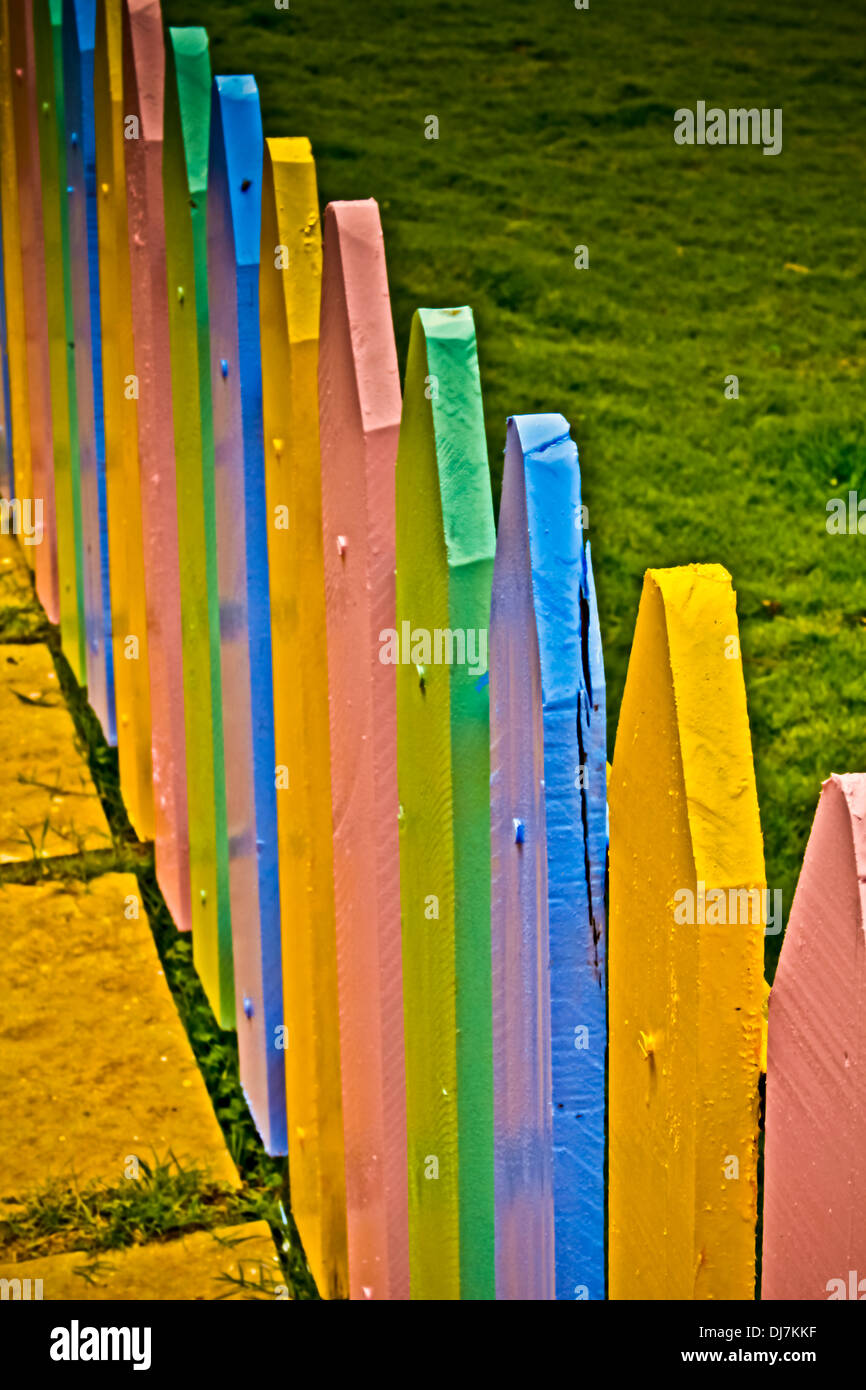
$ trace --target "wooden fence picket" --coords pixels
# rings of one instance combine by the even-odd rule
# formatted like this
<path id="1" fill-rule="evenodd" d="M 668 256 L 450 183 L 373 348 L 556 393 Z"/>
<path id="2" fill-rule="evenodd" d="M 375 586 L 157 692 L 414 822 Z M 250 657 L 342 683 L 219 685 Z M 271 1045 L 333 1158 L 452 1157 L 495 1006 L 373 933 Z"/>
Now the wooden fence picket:
<path id="1" fill-rule="evenodd" d="M 491 613 L 491 771 L 493 982 L 496 1167 L 497 1297 L 509 1299 L 600 1298 L 604 1296 L 604 1196 L 603 1192 L 605 1021 L 604 928 L 604 779 L 597 767 L 604 734 L 597 727 L 590 760 L 593 723 L 603 730 L 602 678 L 593 588 L 583 542 L 577 450 L 561 415 L 517 416 L 509 422 Z"/>
<path id="2" fill-rule="evenodd" d="M 727 1299 L 754 1297 L 758 1095 L 762 1034 L 765 870 L 734 594 L 728 573 L 718 565 L 696 565 L 646 574 L 619 720 L 610 789 L 610 888 L 609 1267 L 611 1299 Z M 730 902 L 746 920 L 728 923 Z M 739 890 L 748 895 L 741 914 Z"/>
<path id="3" fill-rule="evenodd" d="M 82 522 L 82 548 L 87 694 L 109 744 L 116 744 L 116 725 L 109 561 L 103 393 L 94 102 L 95 0 L 65 0 L 62 25 L 66 136 L 66 161 L 75 378 Z"/>
<path id="4" fill-rule="evenodd" d="M 242 1085 L 268 1153 L 284 1154 L 287 1146 L 284 1054 L 286 1041 L 282 986 L 272 649 L 268 563 L 268 524 L 263 435 L 259 283 L 263 140 L 258 91 L 252 76 L 215 77 L 211 118 L 208 199 L 208 265 L 215 464 L 215 500 L 219 583 L 223 725 L 236 1008 Z"/>
<path id="5" fill-rule="evenodd" d="M 389 656 L 397 666 L 397 730 L 409 1187 L 411 1285 L 413 1298 L 486 1298 L 493 1294 L 493 1151 L 490 944 L 489 722 L 487 680 L 487 640 L 495 533 L 473 318 L 470 309 L 418 310 L 412 324 L 396 471 L 396 622 Z"/>
<path id="6" fill-rule="evenodd" d="M 0 200 L 2 204 L 4 311 L 7 351 L 8 383 L 3 384 L 12 437 L 7 442 L 8 491 L 10 496 L 20 499 L 32 499 L 31 434 L 29 407 L 27 357 L 19 348 L 25 340 L 25 314 L 21 238 L 19 177 L 12 92 L 12 74 L 10 22 L 10 0 L 0 2 Z M 30 568 L 34 563 L 33 547 L 27 547 L 24 552 Z"/>
<path id="7" fill-rule="evenodd" d="M 34 0 L 33 19 L 35 42 L 36 98 L 39 133 L 43 231 L 46 267 L 46 315 L 48 339 L 57 555 L 60 643 L 78 683 L 86 684 L 85 628 L 82 555 L 82 528 L 71 292 L 69 264 L 69 222 L 67 202 L 65 111 L 63 80 L 62 0 Z"/>
<path id="8" fill-rule="evenodd" d="M 25 343 L 27 366 L 33 498 L 40 508 L 41 518 L 33 547 L 36 590 L 50 621 L 58 623 L 60 615 L 55 497 L 54 449 L 51 392 L 51 354 L 48 330 L 47 293 L 40 131 L 47 125 L 38 113 L 34 21 L 34 0 L 16 0 L 9 10 L 9 59 L 12 69 L 11 89 L 18 163 L 19 203 L 24 301 Z"/>
<path id="9" fill-rule="evenodd" d="M 409 1294 L 407 1166 L 396 755 L 396 694 L 393 668 L 380 662 L 380 633 L 395 621 L 395 469 L 401 402 L 382 233 L 375 201 L 330 204 L 325 212 L 319 385 L 323 528 L 328 651 L 333 842 L 348 1233 L 350 1297 L 358 1299 L 406 1299 Z"/>
<path id="10" fill-rule="evenodd" d="M 863 1001 L 866 984 L 866 954 L 863 886 L 866 881 L 866 774 L 831 776 L 823 785 L 792 907 L 769 1001 L 765 1142 L 762 1298 L 772 1300 L 862 1300 L 866 1294 L 866 1211 L 864 1207 L 863 1155 L 866 1138 L 866 1086 Z"/>
<path id="11" fill-rule="evenodd" d="M 138 447 L 148 645 L 156 875 L 170 912 L 181 931 L 191 929 L 189 850 L 176 471 L 175 460 L 162 164 L 163 158 L 165 55 L 159 0 L 123 0 L 123 60 L 124 124 L 135 384 L 137 392 Z"/>
<path id="12" fill-rule="evenodd" d="M 288 1046 L 285 1052 L 289 1151 L 293 1211 L 319 1291 L 324 1297 L 345 1297 L 348 1292 L 346 1210 L 331 822 L 330 745 L 317 377 L 322 258 L 316 173 L 309 141 L 302 137 L 266 140 L 264 161 L 260 293 L 271 616 L 273 637 L 274 693 L 284 1001 Z"/>
<path id="13" fill-rule="evenodd" d="M 97 0 L 94 58 L 94 93 L 97 200 L 108 537 L 119 776 L 130 820 L 140 839 L 149 840 L 155 834 L 151 743 L 152 737 L 141 488 L 138 447 L 138 411 L 136 394 L 131 388 L 135 372 L 125 162 L 123 79 L 122 0 Z"/>
<path id="14" fill-rule="evenodd" d="M 220 660 L 219 607 L 214 494 L 206 219 L 211 97 L 211 68 L 206 30 L 199 28 L 169 30 L 166 69 L 164 179 L 169 322 L 174 409 L 173 418 L 178 502 L 178 532 L 190 861 L 191 914 L 194 961 L 217 1018 L 223 1027 L 235 1027 L 235 1012 Z"/>

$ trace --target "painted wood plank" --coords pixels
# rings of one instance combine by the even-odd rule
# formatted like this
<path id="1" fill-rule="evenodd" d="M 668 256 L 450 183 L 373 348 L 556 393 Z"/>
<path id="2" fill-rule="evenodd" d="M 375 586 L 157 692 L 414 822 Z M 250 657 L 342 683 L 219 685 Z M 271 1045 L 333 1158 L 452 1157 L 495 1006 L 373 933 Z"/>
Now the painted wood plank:
<path id="1" fill-rule="evenodd" d="M 268 522 L 264 456 L 259 294 L 263 140 L 258 91 L 252 76 L 215 78 L 211 119 L 208 200 L 208 275 L 210 288 L 211 368 L 215 453 L 215 483 L 226 785 L 234 962 L 241 1079 L 250 1108 L 268 1153 L 287 1152 L 281 953 L 272 649 L 268 561 Z"/>
<path id="2" fill-rule="evenodd" d="M 141 840 L 153 839 L 154 823 L 149 672 L 142 509 L 138 451 L 138 423 L 132 319 L 132 299 L 125 168 L 122 31 L 122 0 L 98 0 L 94 56 L 94 97 L 100 293 L 108 535 L 120 787 L 132 825 Z"/>
<path id="3" fill-rule="evenodd" d="M 509 422 L 507 437 L 491 607 L 490 698 L 491 752 L 491 895 L 496 1235 L 496 1285 L 498 1298 L 545 1300 L 554 1297 L 553 1196 L 550 1049 L 550 996 L 547 903 L 541 672 L 531 590 L 528 581 L 528 520 L 524 455 L 546 438 L 543 418 L 534 429 L 530 419 Z"/>
<path id="4" fill-rule="evenodd" d="M 866 994 L 866 952 L 863 885 L 866 880 L 866 778 L 863 774 L 834 775 L 823 784 L 770 995 L 767 1070 L 762 1287 L 763 1300 L 863 1299 L 866 1294 L 866 1205 L 864 1201 L 863 1155 L 866 1150 L 866 1091 L 864 1001 Z"/>
<path id="5" fill-rule="evenodd" d="M 646 572 L 619 721 L 610 787 L 610 867 L 609 1288 L 614 1299 L 725 1299 L 754 1297 L 758 1090 L 762 1026 L 765 871 L 734 596 L 728 573 L 716 564 Z M 719 894 L 756 888 L 758 903 L 745 904 L 738 924 L 717 923 Z"/>
<path id="6" fill-rule="evenodd" d="M 265 451 L 273 647 L 278 819 L 285 1021 L 288 1034 L 286 1061 L 289 1163 L 293 1212 L 319 1292 L 328 1298 L 348 1295 L 346 1215 L 331 823 L 328 692 L 317 378 L 322 257 L 315 167 L 308 139 L 269 139 L 265 146 L 260 280 Z"/>
<path id="7" fill-rule="evenodd" d="M 135 373 L 139 395 L 137 417 L 149 666 L 156 875 L 170 911 L 180 930 L 191 928 L 188 821 L 176 467 L 175 458 L 163 185 L 162 181 L 165 59 L 161 11 L 158 0 L 123 0 L 123 98 L 126 115 L 125 159 Z"/>
<path id="8" fill-rule="evenodd" d="M 3 266 L 3 177 L 0 160 L 0 496 L 12 500 L 15 494 L 15 472 L 13 464 L 13 405 L 10 393 L 10 376 L 8 372 L 8 337 L 6 317 L 6 273 Z M 6 49 L 0 41 L 0 56 L 6 56 Z"/>
<path id="9" fill-rule="evenodd" d="M 7 324 L 6 315 L 5 274 L 3 261 L 2 200 L 0 196 L 0 496 L 10 500 L 14 497 L 14 469 L 12 455 L 12 427 Z"/>
<path id="10" fill-rule="evenodd" d="M 495 534 L 473 316 L 470 309 L 418 310 L 412 324 L 396 473 L 396 628 L 387 658 L 397 663 L 398 764 L 409 1185 L 411 1287 L 413 1299 L 494 1298 L 492 1047 L 490 935 L 489 709 L 487 683 L 487 639 Z"/>
<path id="11" fill-rule="evenodd" d="M 0 496 L 10 500 L 14 497 L 14 471 L 12 455 L 12 427 L 6 301 L 6 288 L 4 262 L 2 191 L 2 173 L 0 173 Z"/>
<path id="12" fill-rule="evenodd" d="M 86 683 L 85 625 L 83 583 L 80 480 L 77 441 L 77 413 L 74 407 L 74 359 L 69 252 L 62 46 L 62 0 L 34 0 L 33 16 L 35 40 L 36 102 L 39 131 L 43 228 L 46 266 L 46 307 L 53 450 L 60 638 L 64 653 L 79 684 Z"/>
<path id="13" fill-rule="evenodd" d="M 580 527 L 581 505 L 577 451 L 562 415 L 519 416 L 509 422 L 491 617 L 491 771 L 493 984 L 496 1162 L 497 1295 L 501 1298 L 602 1298 L 604 1294 L 604 1074 L 606 1045 L 604 935 L 605 783 L 597 768 L 604 751 L 604 686 L 594 587 Z"/>
<path id="14" fill-rule="evenodd" d="M 207 33 L 201 28 L 169 30 L 166 85 L 164 179 L 169 313 L 174 401 L 187 403 L 173 412 L 177 477 L 181 604 L 183 619 L 183 664 L 190 854 L 191 907 L 194 962 L 221 1027 L 235 1027 L 235 1018 L 219 639 L 219 610 L 213 482 L 213 450 L 207 274 L 206 207 L 211 98 L 211 70 Z"/>
<path id="15" fill-rule="evenodd" d="M 19 0 L 10 9 L 10 39 L 9 56 L 12 68 L 12 93 L 19 182 L 19 203 L 24 301 L 25 339 L 22 346 L 27 358 L 28 400 L 30 415 L 32 486 L 41 508 L 40 539 L 34 547 L 36 591 L 51 622 L 59 622 L 60 613 L 58 577 L 51 393 L 51 361 L 49 351 L 46 272 L 40 144 L 41 121 L 37 113 L 35 40 L 33 21 L 33 0 Z"/>
<path id="16" fill-rule="evenodd" d="M 87 684 L 88 698 L 111 745 L 116 741 L 106 490 L 95 148 L 95 119 L 93 101 L 95 26 L 95 0 L 65 0 L 62 25 L 65 99 L 67 192 L 68 198 L 80 483 L 81 487 Z"/>
<path id="17" fill-rule="evenodd" d="M 334 875 L 351 1298 L 406 1299 L 409 1295 L 407 1166 L 396 759 L 396 695 L 394 669 L 380 662 L 380 633 L 395 622 L 395 469 L 401 401 L 381 225 L 375 200 L 330 204 L 325 211 L 319 384 L 323 526 L 328 652 Z"/>
<path id="18" fill-rule="evenodd" d="M 8 380 L 8 408 L 11 426 L 9 453 L 11 460 L 10 493 L 22 500 L 33 499 L 28 386 L 26 354 L 15 349 L 25 341 L 25 318 L 18 175 L 13 102 L 9 20 L 10 0 L 0 2 L 0 199 L 2 205 L 3 261 Z M 32 570 L 34 562 L 33 547 L 27 547 L 24 553 Z"/>

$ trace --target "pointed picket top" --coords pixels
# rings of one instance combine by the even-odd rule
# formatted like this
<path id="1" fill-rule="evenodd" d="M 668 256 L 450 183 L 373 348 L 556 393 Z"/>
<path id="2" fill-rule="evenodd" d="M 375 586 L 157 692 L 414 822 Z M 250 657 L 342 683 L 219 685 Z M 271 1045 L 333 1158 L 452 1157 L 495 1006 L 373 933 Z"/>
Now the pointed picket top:
<path id="1" fill-rule="evenodd" d="M 762 1298 L 772 1300 L 862 1299 L 866 1293 L 866 1218 L 864 1212 L 866 1133 L 866 1084 L 863 1001 L 866 973 L 866 774 L 833 775 L 823 785 L 787 926 L 769 1002 L 764 1187 Z"/>
<path id="2" fill-rule="evenodd" d="M 716 564 L 646 572 L 619 721 L 610 785 L 610 847 L 609 1277 L 611 1298 L 752 1298 L 757 1175 L 757 1111 L 762 1032 L 765 870 L 734 594 L 728 572 Z"/>
<path id="3" fill-rule="evenodd" d="M 124 8 L 125 78 L 128 90 L 135 92 L 135 102 L 127 114 L 135 114 L 139 124 L 139 138 L 147 145 L 160 145 L 164 136 L 165 44 L 160 0 L 123 0 Z"/>
<path id="4" fill-rule="evenodd" d="M 66 166 L 75 361 L 75 383 L 81 493 L 87 694 L 109 744 L 116 744 L 116 724 L 108 530 L 98 233 L 98 207 L 95 168 L 95 116 L 93 96 L 95 36 L 95 0 L 65 0 L 62 29 L 66 136 Z"/>
<path id="5" fill-rule="evenodd" d="M 603 942 L 605 787 L 597 768 L 604 755 L 603 669 L 594 594 L 582 536 L 578 454 L 562 415 L 517 416 L 509 422 L 491 615 L 491 814 L 493 841 L 493 925 L 496 1146 L 497 1289 L 499 1298 L 602 1298 L 604 1294 L 604 1066 L 606 1035 Z"/>
<path id="6" fill-rule="evenodd" d="M 274 675 L 276 766 L 286 770 L 277 790 L 285 1020 L 289 1036 L 297 1042 L 286 1051 L 289 1164 L 292 1177 L 292 1209 L 310 1266 L 322 1297 L 346 1297 L 348 1290 L 345 1183 L 331 822 L 330 744 L 317 377 L 322 257 L 315 165 L 307 138 L 267 140 L 263 178 L 260 292 L 265 454 Z"/>
<path id="7" fill-rule="evenodd" d="M 258 266 L 260 257 L 261 193 L 263 140 L 258 89 L 254 78 L 248 75 L 215 78 L 216 90 L 212 119 L 221 132 L 220 149 L 224 166 L 225 192 L 228 203 L 236 264 L 240 267 Z"/>
<path id="8" fill-rule="evenodd" d="M 82 54 L 92 51 L 95 45 L 96 0 L 63 0 L 64 10 L 63 22 L 65 27 L 74 29 L 73 40 Z"/>
<path id="9" fill-rule="evenodd" d="M 177 90 L 182 148 L 190 196 L 207 191 L 212 77 L 208 35 L 205 28 L 198 26 L 170 27 L 167 54 L 169 66 L 168 78 L 172 78 Z"/>
<path id="10" fill-rule="evenodd" d="M 285 1028 L 282 992 L 273 671 L 268 554 L 268 523 L 263 434 L 259 285 L 263 137 L 257 89 L 253 77 L 215 77 L 212 92 L 207 220 L 211 372 L 214 432 L 214 475 L 220 617 L 223 728 L 234 969 L 241 1080 L 254 1119 L 269 1154 L 286 1153 Z"/>
<path id="11" fill-rule="evenodd" d="M 408 1140 L 411 1283 L 413 1298 L 483 1298 L 494 1297 L 492 1055 L 490 963 L 489 722 L 486 684 L 487 640 L 495 534 L 473 316 L 470 309 L 420 309 L 413 318 L 397 464 L 396 638 L 400 836 Z"/>
<path id="12" fill-rule="evenodd" d="M 395 468 L 401 401 L 381 225 L 375 201 L 330 204 L 325 213 L 319 389 L 323 530 L 328 649 L 334 873 L 347 1200 L 350 1297 L 401 1300 L 409 1296 L 406 1136 L 394 670 L 380 661 L 380 632 L 395 625 Z"/>

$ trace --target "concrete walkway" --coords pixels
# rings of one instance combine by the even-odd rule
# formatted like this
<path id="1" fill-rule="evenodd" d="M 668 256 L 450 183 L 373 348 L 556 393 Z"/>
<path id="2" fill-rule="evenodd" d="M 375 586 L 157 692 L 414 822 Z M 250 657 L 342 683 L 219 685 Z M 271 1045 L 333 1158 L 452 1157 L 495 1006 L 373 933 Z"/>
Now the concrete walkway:
<path id="1" fill-rule="evenodd" d="M 56 1182 L 78 1191 L 91 1181 L 111 1190 L 140 1179 L 140 1164 L 173 1156 L 182 1167 L 203 1170 L 230 1195 L 240 1184 L 161 965 L 134 875 L 109 871 L 83 881 L 71 856 L 112 847 L 111 833 L 62 693 L 50 649 L 32 637 L 45 628 L 23 555 L 14 539 L 0 536 L 0 737 L 0 919 L 3 925 L 0 985 L 0 1215 L 22 1210 L 33 1194 Z M 6 1262 L 0 1235 L 0 1298 L 91 1299 L 209 1299 L 285 1295 L 271 1232 L 264 1221 L 91 1255 L 85 1250 Z M 32 885 L 8 882 L 3 869 L 37 863 L 41 869 Z"/>

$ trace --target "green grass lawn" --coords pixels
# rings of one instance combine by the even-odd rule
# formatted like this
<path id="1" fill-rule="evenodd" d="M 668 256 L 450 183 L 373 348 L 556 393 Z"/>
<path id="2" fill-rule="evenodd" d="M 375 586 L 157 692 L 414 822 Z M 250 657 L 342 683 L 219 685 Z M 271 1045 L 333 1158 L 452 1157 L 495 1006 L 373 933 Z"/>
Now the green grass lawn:
<path id="1" fill-rule="evenodd" d="M 517 411 L 562 411 L 579 445 L 605 644 L 611 752 L 643 573 L 647 567 L 716 560 L 731 569 L 737 594 L 770 886 L 782 888 L 787 915 L 821 781 L 831 772 L 862 770 L 866 705 L 866 539 L 826 534 L 826 501 L 864 484 L 866 441 L 862 410 L 864 351 L 862 77 L 865 29 L 854 0 L 823 7 L 784 0 L 650 3 L 594 1 L 582 12 L 568 0 L 446 0 L 424 5 L 371 0 L 293 0 L 287 12 L 264 0 L 163 0 L 167 22 L 208 27 L 215 72 L 253 72 L 261 87 L 266 135 L 309 135 L 317 158 L 321 202 L 375 196 L 381 205 L 401 370 L 415 307 L 470 304 L 476 313 L 491 467 L 498 491 L 506 416 Z M 703 99 L 710 105 L 783 108 L 783 150 L 773 159 L 756 147 L 680 147 L 673 141 L 673 111 Z M 589 270 L 573 267 L 577 244 L 589 246 Z M 740 399 L 724 399 L 727 375 L 739 376 Z M 425 139 L 427 116 L 439 117 L 439 140 Z"/>

